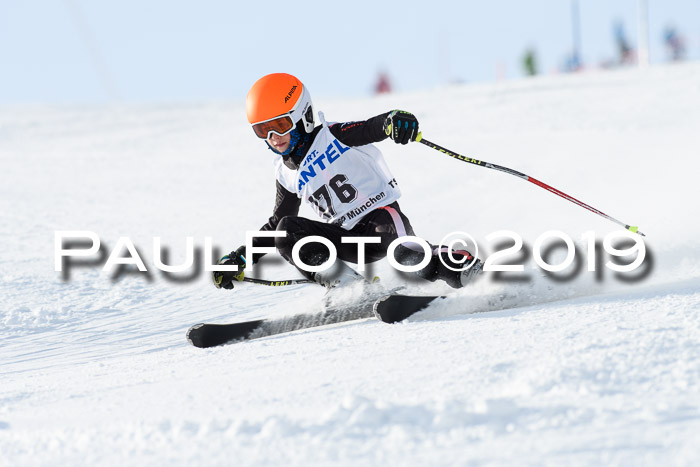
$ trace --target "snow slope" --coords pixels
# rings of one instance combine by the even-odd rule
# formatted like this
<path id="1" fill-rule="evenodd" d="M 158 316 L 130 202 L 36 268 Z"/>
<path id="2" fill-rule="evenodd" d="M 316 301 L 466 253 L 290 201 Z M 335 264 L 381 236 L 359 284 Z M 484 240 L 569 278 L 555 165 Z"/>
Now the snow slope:
<path id="1" fill-rule="evenodd" d="M 645 231 L 648 256 L 643 277 L 624 281 L 605 268 L 600 275 L 581 269 L 566 280 L 548 279 L 526 255 L 526 281 L 504 281 L 490 275 L 406 323 L 390 326 L 371 319 L 206 350 L 193 348 L 184 340 L 185 329 L 197 322 L 227 322 L 313 310 L 325 291 L 310 285 L 273 289 L 242 284 L 233 291 L 215 290 L 204 273 L 180 282 L 164 276 L 153 267 L 153 237 L 160 235 L 175 264 L 185 258 L 185 236 L 193 236 L 199 248 L 208 235 L 223 252 L 236 247 L 266 219 L 275 199 L 269 154 L 248 128 L 241 102 L 188 105 L 126 105 L 110 107 L 16 107 L 0 109 L 0 462 L 4 465 L 232 465 L 659 465 L 698 465 L 700 428 L 700 253 L 699 226 L 700 64 L 549 77 L 505 83 L 463 86 L 356 101 L 314 98 L 331 122 L 365 118 L 393 108 L 406 108 L 417 114 L 426 138 L 463 154 L 523 171 Z M 484 237 L 503 228 L 520 234 L 529 248 L 544 231 L 559 229 L 578 241 L 580 261 L 586 262 L 582 233 L 592 230 L 600 240 L 617 226 L 516 177 L 455 161 L 416 143 L 403 148 L 386 141 L 380 145 L 404 193 L 401 203 L 418 234 L 435 242 L 451 231 L 468 231 L 488 253 L 494 248 Z M 89 230 L 98 233 L 109 254 L 120 236 L 130 236 L 151 272 L 113 277 L 95 264 L 73 269 L 65 282 L 54 268 L 54 231 Z M 274 278 L 298 277 L 294 269 L 268 256 L 256 273 Z M 370 268 L 389 286 L 404 282 L 386 263 Z M 411 284 L 418 293 L 449 293 L 443 284 Z"/>

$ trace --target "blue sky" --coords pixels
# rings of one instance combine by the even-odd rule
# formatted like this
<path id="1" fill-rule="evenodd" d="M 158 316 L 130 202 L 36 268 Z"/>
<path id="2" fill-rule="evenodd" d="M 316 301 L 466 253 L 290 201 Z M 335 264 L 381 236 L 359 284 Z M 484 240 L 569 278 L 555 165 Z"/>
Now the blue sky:
<path id="1" fill-rule="evenodd" d="M 406 91 L 430 88 L 451 81 L 475 82 L 522 76 L 520 60 L 527 47 L 535 48 L 544 74 L 558 69 L 572 48 L 571 0 L 387 2 L 378 1 L 306 2 L 204 0 L 195 2 L 156 0 L 89 1 L 85 0 L 0 0 L 0 104 L 33 103 L 86 103 L 114 101 L 242 100 L 255 79 L 270 72 L 288 71 L 302 79 L 317 96 L 369 96 L 379 69 L 389 73 L 397 90 Z M 583 61 L 589 66 L 614 57 L 613 22 L 622 21 L 631 44 L 636 44 L 637 0 L 579 0 Z M 674 24 L 686 38 L 689 58 L 700 59 L 700 2 L 696 0 L 649 0 L 651 61 L 656 64 L 666 60 L 661 37 L 665 25 Z"/>

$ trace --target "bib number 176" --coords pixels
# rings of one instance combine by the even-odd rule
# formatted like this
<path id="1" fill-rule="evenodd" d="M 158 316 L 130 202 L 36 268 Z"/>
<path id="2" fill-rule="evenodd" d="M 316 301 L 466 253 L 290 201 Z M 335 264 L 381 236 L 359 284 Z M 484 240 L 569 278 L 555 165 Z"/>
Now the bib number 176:
<path id="1" fill-rule="evenodd" d="M 337 174 L 329 180 L 328 184 L 324 184 L 311 195 L 307 200 L 317 208 L 320 215 L 326 218 L 331 218 L 335 216 L 336 212 L 333 206 L 333 198 L 330 191 L 332 191 L 339 202 L 344 203 L 349 203 L 353 201 L 357 198 L 357 189 L 352 185 L 347 182 L 347 177 L 343 174 Z"/>

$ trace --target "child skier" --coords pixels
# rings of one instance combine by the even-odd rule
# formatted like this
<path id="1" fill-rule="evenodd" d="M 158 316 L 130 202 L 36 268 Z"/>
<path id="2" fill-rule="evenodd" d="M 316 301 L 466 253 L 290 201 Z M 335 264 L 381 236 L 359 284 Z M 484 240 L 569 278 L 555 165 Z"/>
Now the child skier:
<path id="1" fill-rule="evenodd" d="M 364 244 L 365 262 L 370 263 L 385 258 L 390 243 L 399 237 L 414 235 L 412 227 L 397 203 L 401 193 L 380 151 L 374 144 L 389 138 L 399 145 L 416 140 L 419 129 L 417 118 L 409 112 L 396 110 L 373 117 L 365 121 L 329 124 L 319 112 L 320 126 L 316 122 L 309 91 L 296 77 L 282 72 L 261 77 L 250 89 L 246 103 L 247 117 L 257 137 L 266 141 L 268 147 L 273 153 L 276 178 L 276 201 L 272 216 L 260 231 L 286 231 L 285 236 L 275 238 L 263 237 L 253 239 L 253 247 L 274 247 L 290 263 L 296 266 L 304 276 L 330 288 L 338 284 L 364 278 L 343 262 L 358 263 L 358 243 L 341 242 L 342 237 L 375 237 L 378 242 Z M 463 287 L 473 276 L 481 271 L 481 262 L 466 251 L 453 251 L 452 256 L 457 262 L 451 260 L 447 251 L 432 247 L 430 262 L 416 274 L 430 281 L 441 279 L 454 288 Z M 336 248 L 340 272 L 309 272 L 294 263 L 292 252 L 295 243 L 309 235 L 327 238 Z M 220 259 L 219 264 L 239 266 L 239 272 L 214 272 L 214 281 L 217 288 L 233 289 L 233 281 L 242 281 L 247 260 L 256 263 L 262 255 L 246 256 L 244 245 Z M 322 244 L 311 242 L 300 248 L 299 257 L 305 265 L 320 266 L 329 259 L 329 249 Z M 425 253 L 419 245 L 407 242 L 396 247 L 395 260 L 404 265 L 415 265 L 420 263 Z M 324 222 L 315 221 L 297 216 L 302 199 L 309 204 Z M 473 261 L 472 267 L 463 271 L 458 270 Z M 443 261 L 455 270 L 447 268 Z"/>

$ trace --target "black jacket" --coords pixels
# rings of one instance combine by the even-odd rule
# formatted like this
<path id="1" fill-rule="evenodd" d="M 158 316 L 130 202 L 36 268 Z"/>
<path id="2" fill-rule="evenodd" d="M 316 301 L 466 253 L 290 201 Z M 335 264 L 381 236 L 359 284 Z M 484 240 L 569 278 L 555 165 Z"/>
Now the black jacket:
<path id="1" fill-rule="evenodd" d="M 363 121 L 337 123 L 330 126 L 330 131 L 339 141 L 347 146 L 361 146 L 382 141 L 388 137 L 383 130 L 384 123 L 389 113 L 388 112 Z M 264 231 L 275 230 L 281 219 L 286 216 L 297 216 L 301 201 L 296 194 L 289 191 L 276 180 L 276 198 L 272 216 L 268 220 L 259 230 Z M 300 161 L 305 157 L 305 155 L 323 126 L 316 126 L 309 137 L 304 139 L 290 154 L 283 156 L 283 160 L 286 166 L 294 170 L 298 169 Z M 274 238 L 256 238 L 253 242 L 253 246 L 268 247 L 274 246 Z M 254 264 L 263 255 L 255 255 L 253 259 Z"/>

